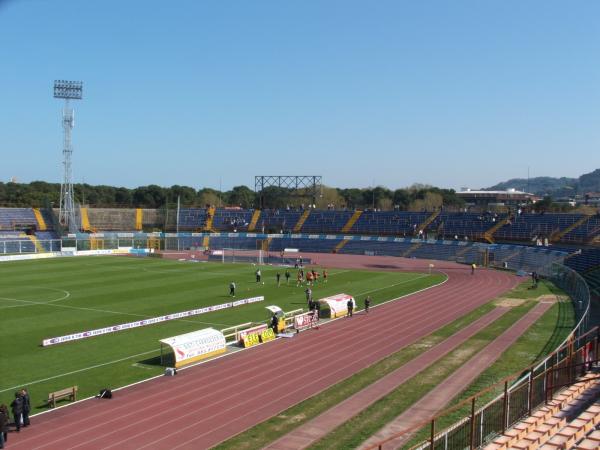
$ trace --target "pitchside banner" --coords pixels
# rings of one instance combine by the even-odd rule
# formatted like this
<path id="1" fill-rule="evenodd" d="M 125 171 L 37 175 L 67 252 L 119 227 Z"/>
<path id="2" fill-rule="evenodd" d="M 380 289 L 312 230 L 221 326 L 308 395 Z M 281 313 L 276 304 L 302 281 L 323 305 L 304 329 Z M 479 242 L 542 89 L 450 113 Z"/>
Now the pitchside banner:
<path id="1" fill-rule="evenodd" d="M 294 316 L 294 328 L 298 331 L 308 328 L 312 328 L 313 326 L 317 326 L 319 318 L 316 312 L 312 311 Z"/>
<path id="2" fill-rule="evenodd" d="M 41 342 L 44 347 L 58 344 L 82 339 L 116 332 L 129 329 L 150 325 L 207 313 L 220 310 L 257 302 L 264 301 L 264 296 L 259 296 L 216 305 L 214 305 L 193 310 L 175 313 L 157 317 L 145 319 L 133 322 L 111 326 L 103 328 L 92 330 L 46 339 Z"/>

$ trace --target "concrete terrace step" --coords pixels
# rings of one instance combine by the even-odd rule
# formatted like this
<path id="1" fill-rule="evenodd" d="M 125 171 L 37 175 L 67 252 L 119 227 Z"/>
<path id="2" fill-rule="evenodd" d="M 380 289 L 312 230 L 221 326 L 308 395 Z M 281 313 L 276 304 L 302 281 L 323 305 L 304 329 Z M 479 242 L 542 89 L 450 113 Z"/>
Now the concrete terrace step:
<path id="1" fill-rule="evenodd" d="M 594 431 L 600 420 L 600 406 L 593 404 L 586 409 L 570 422 L 566 420 L 572 413 L 571 408 L 578 409 L 598 397 L 598 389 L 600 385 L 596 379 L 590 379 L 588 375 L 584 380 L 577 383 L 564 391 L 552 400 L 551 405 L 541 407 L 530 417 L 517 424 L 485 448 L 487 449 L 502 450 L 512 448 L 521 450 L 542 448 L 549 449 L 556 449 L 573 448 L 577 442 L 587 439 Z M 560 405 L 561 409 L 557 411 L 556 406 Z M 600 448 L 598 444 L 594 448 Z"/>

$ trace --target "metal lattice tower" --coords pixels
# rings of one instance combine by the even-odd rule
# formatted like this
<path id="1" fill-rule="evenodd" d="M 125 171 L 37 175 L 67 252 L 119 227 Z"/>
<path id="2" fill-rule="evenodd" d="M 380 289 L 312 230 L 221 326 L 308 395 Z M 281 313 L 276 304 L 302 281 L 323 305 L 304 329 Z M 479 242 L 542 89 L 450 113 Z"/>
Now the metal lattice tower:
<path id="1" fill-rule="evenodd" d="M 255 192 L 259 193 L 260 208 L 265 208 L 264 202 L 263 189 L 270 187 L 276 187 L 288 189 L 290 191 L 290 195 L 300 197 L 309 197 L 314 205 L 322 189 L 322 176 L 310 175 L 297 176 L 281 175 L 262 175 L 260 176 L 255 176 Z"/>
<path id="2" fill-rule="evenodd" d="M 62 124 L 63 126 L 63 179 L 61 185 L 61 190 L 59 212 L 59 220 L 60 224 L 68 228 L 69 232 L 76 232 L 79 227 L 76 219 L 75 208 L 75 202 L 72 178 L 72 168 L 71 157 L 73 152 L 72 143 L 72 130 L 74 126 L 74 111 L 70 104 L 70 100 L 78 100 L 82 99 L 82 82 L 75 81 L 55 80 L 54 85 L 54 98 L 65 99 L 65 104 L 63 110 Z"/>

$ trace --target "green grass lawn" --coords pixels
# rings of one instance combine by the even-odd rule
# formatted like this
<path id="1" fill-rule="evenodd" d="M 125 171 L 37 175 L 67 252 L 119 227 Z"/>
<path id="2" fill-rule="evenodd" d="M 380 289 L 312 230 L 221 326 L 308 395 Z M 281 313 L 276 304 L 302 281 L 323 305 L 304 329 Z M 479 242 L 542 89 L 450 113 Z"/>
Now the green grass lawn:
<path id="1" fill-rule="evenodd" d="M 81 397 L 95 394 L 100 388 L 121 386 L 162 373 L 162 369 L 157 363 L 160 339 L 208 327 L 221 328 L 249 321 L 264 321 L 268 317 L 264 306 L 276 304 L 286 311 L 306 307 L 304 287 L 296 287 L 295 280 L 277 289 L 275 277 L 278 268 L 262 267 L 264 285 L 255 283 L 254 267 L 248 264 L 193 263 L 149 258 L 107 257 L 84 257 L 0 263 L 0 337 L 2 344 L 2 357 L 0 361 L 0 402 L 8 403 L 18 387 L 27 386 L 31 392 L 33 405 L 36 411 L 42 410 L 42 401 L 49 392 L 74 385 L 79 385 Z M 354 295 L 360 306 L 365 295 L 371 295 L 374 305 L 444 281 L 442 275 L 432 274 L 338 270 L 331 269 L 328 284 L 320 283 L 313 288 L 313 297 L 318 298 L 342 292 Z M 254 304 L 44 348 L 39 344 L 45 338 L 108 326 L 229 301 L 228 287 L 231 280 L 237 283 L 237 298 L 265 295 L 265 301 Z"/>

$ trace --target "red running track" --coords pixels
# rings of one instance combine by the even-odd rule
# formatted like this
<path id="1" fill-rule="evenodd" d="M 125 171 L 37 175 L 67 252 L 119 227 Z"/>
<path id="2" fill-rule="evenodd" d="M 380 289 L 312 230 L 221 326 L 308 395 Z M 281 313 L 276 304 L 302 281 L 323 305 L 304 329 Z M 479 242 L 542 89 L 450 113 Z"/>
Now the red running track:
<path id="1" fill-rule="evenodd" d="M 373 309 L 369 315 L 359 314 L 352 318 L 338 320 L 320 328 L 304 332 L 292 339 L 282 339 L 197 366 L 179 373 L 176 377 L 162 377 L 116 392 L 112 400 L 92 399 L 33 418 L 32 425 L 18 434 L 10 433 L 10 449 L 198 449 L 211 447 L 277 414 L 427 335 L 518 284 L 518 279 L 509 273 L 481 270 L 472 276 L 466 266 L 436 262 L 449 276 L 446 283 Z M 428 262 L 384 257 L 349 257 L 345 255 L 314 255 L 320 263 L 339 267 L 414 268 L 427 266 Z"/>

